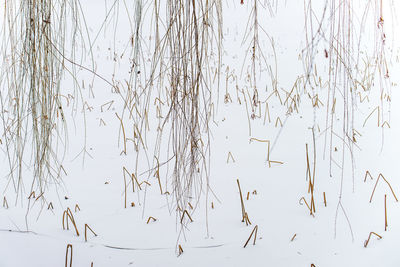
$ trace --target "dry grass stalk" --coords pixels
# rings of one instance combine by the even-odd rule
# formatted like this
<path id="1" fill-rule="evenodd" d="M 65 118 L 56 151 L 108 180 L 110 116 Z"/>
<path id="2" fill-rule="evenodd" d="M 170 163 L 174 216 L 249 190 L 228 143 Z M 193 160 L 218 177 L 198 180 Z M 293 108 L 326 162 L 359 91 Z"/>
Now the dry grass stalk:
<path id="1" fill-rule="evenodd" d="M 3 200 L 3 208 L 4 206 L 7 210 L 9 207 L 6 197 L 4 195 Z"/>
<path id="2" fill-rule="evenodd" d="M 290 241 L 293 242 L 297 235 L 296 232 L 291 239 Z"/>
<path id="3" fill-rule="evenodd" d="M 79 236 L 79 232 L 73 215 L 70 209 L 68 207 L 63 213 L 62 221 L 63 229 L 64 231 L 65 229 L 69 230 L 69 220 L 71 221 L 74 227 L 75 231 L 77 235 L 78 236 Z M 66 223 L 66 227 L 65 225 Z"/>
<path id="4" fill-rule="evenodd" d="M 398 200 L 393 190 L 391 185 L 390 184 L 381 173 L 380 173 L 376 182 L 370 198 L 370 201 L 369 201 L 371 204 L 373 196 L 378 183 L 381 177 L 384 180 L 389 187 L 397 203 L 398 201 Z"/>
<path id="5" fill-rule="evenodd" d="M 250 142 L 255 141 L 267 143 L 267 160 L 269 167 L 271 167 L 271 163 L 282 164 L 284 163 L 280 161 L 278 161 L 270 160 L 270 140 L 266 140 L 254 138 L 250 138 Z"/>
<path id="6" fill-rule="evenodd" d="M 383 237 L 378 234 L 374 232 L 370 232 L 367 240 L 365 240 L 364 245 L 365 249 L 367 247 L 369 242 L 372 235 L 372 234 L 378 237 L 378 239 L 383 239 L 381 238 Z"/>
<path id="7" fill-rule="evenodd" d="M 387 204 L 386 199 L 387 197 L 385 193 L 384 199 L 384 203 L 385 217 L 385 232 L 387 229 L 388 224 L 387 221 Z"/>
<path id="8" fill-rule="evenodd" d="M 229 159 L 231 159 L 234 164 L 235 162 L 235 160 L 231 152 L 229 150 L 227 158 L 227 163 L 229 163 Z"/>
<path id="9" fill-rule="evenodd" d="M 185 214 L 186 214 L 190 221 L 191 222 L 193 222 L 193 220 L 188 211 L 186 210 L 184 210 L 181 217 L 180 223 L 183 224 L 183 222 Z"/>
<path id="10" fill-rule="evenodd" d="M 87 229 L 89 229 L 93 234 L 93 235 L 97 237 L 97 235 L 88 224 L 85 224 L 85 234 L 84 232 L 85 238 L 85 242 L 87 242 Z"/>
<path id="11" fill-rule="evenodd" d="M 184 251 L 181 245 L 179 243 L 178 248 L 178 256 L 180 256 Z"/>
<path id="12" fill-rule="evenodd" d="M 68 244 L 66 250 L 65 263 L 65 267 L 68 267 L 68 254 L 70 255 L 69 260 L 69 267 L 72 267 L 72 261 L 73 253 L 73 249 L 71 244 Z"/>
<path id="13" fill-rule="evenodd" d="M 242 222 L 244 222 L 247 224 L 245 225 L 251 224 L 250 220 L 249 220 L 247 212 L 246 213 L 244 202 L 242 193 L 240 185 L 239 179 L 237 179 L 237 183 L 239 191 L 240 198 L 241 202 L 242 218 Z"/>
<path id="14" fill-rule="evenodd" d="M 147 221 L 146 224 L 149 224 L 151 220 L 152 221 L 154 222 L 157 221 L 157 219 L 151 216 L 150 216 Z"/>
<path id="15" fill-rule="evenodd" d="M 250 240 L 254 233 L 253 245 L 255 245 L 257 236 L 258 226 L 257 224 L 253 229 L 249 237 L 245 243 L 244 246 L 245 249 L 248 244 Z"/>
<path id="16" fill-rule="evenodd" d="M 368 170 L 367 170 L 365 174 L 364 181 L 365 183 L 368 175 L 371 179 L 372 181 L 373 179 L 373 178 Z"/>
<path id="17" fill-rule="evenodd" d="M 309 205 L 304 197 L 303 197 L 299 200 L 299 204 L 302 205 L 303 205 L 302 201 L 304 201 L 304 203 L 305 203 L 307 207 L 310 212 L 310 216 L 311 214 L 314 218 L 315 217 L 313 213 L 313 210 L 311 206 Z"/>

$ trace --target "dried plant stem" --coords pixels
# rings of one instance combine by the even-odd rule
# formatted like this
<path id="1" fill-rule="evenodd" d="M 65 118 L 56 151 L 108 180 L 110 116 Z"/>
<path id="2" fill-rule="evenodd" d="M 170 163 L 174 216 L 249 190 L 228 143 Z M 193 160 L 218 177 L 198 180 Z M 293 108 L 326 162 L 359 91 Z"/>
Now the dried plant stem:
<path id="1" fill-rule="evenodd" d="M 193 220 L 191 216 L 190 215 L 187 210 L 184 210 L 181 217 L 180 223 L 182 224 L 184 219 L 185 214 L 186 214 L 188 218 L 189 218 L 192 223 L 193 221 Z"/>
<path id="2" fill-rule="evenodd" d="M 398 201 L 398 200 L 393 190 L 391 185 L 390 184 L 381 173 L 380 173 L 376 182 L 370 198 L 370 201 L 369 201 L 371 204 L 373 196 L 378 183 L 381 177 L 384 180 L 389 187 L 397 203 Z"/>
<path id="3" fill-rule="evenodd" d="M 241 203 L 242 217 L 242 222 L 246 222 L 246 225 L 249 221 L 250 222 L 246 211 L 245 208 L 243 197 L 240 185 L 239 179 L 237 179 L 237 183 L 239 191 L 240 199 Z"/>
<path id="4" fill-rule="evenodd" d="M 180 256 L 184 251 L 181 245 L 179 243 L 178 248 L 178 256 Z"/>
<path id="5" fill-rule="evenodd" d="M 4 206 L 7 210 L 9 207 L 6 197 L 4 195 L 3 200 L 3 208 Z"/>
<path id="6" fill-rule="evenodd" d="M 255 245 L 257 236 L 258 226 L 257 224 L 253 229 L 249 237 L 245 243 L 244 246 L 245 249 L 248 244 L 250 240 L 254 233 L 253 245 Z"/>
<path id="7" fill-rule="evenodd" d="M 384 204 L 385 218 L 385 232 L 387 229 L 388 224 L 387 221 L 387 204 L 386 200 L 387 196 L 385 193 L 384 200 Z"/>
<path id="8" fill-rule="evenodd" d="M 73 249 L 71 244 L 68 244 L 66 250 L 65 263 L 65 267 L 68 267 L 68 254 L 70 255 L 69 260 L 69 267 L 72 267 L 72 261 L 73 253 Z"/>
<path id="9" fill-rule="evenodd" d="M 297 235 L 296 232 L 291 239 L 290 241 L 293 242 Z"/>
<path id="10" fill-rule="evenodd" d="M 367 247 L 369 242 L 372 235 L 372 234 L 378 237 L 378 239 L 383 239 L 381 238 L 383 237 L 378 234 L 374 232 L 370 232 L 368 238 L 364 243 L 364 244 L 365 249 Z"/>
<path id="11" fill-rule="evenodd" d="M 74 227 L 75 231 L 77 235 L 78 236 L 79 236 L 79 232 L 73 215 L 70 209 L 68 207 L 63 213 L 62 221 L 63 229 L 64 231 L 65 229 L 69 230 L 69 226 L 68 221 L 70 220 L 72 223 Z M 66 228 L 65 226 L 66 223 Z"/>
<path id="12" fill-rule="evenodd" d="M 157 219 L 151 216 L 150 216 L 147 221 L 146 224 L 149 224 L 151 220 L 152 221 L 154 222 L 157 221 Z"/>
<path id="13" fill-rule="evenodd" d="M 95 236 L 97 237 L 97 235 L 88 224 L 85 224 L 85 242 L 87 242 L 87 229 L 89 229 L 94 235 Z"/>
<path id="14" fill-rule="evenodd" d="M 372 181 L 373 179 L 373 178 L 368 170 L 367 170 L 365 174 L 364 181 L 365 183 L 368 175 L 371 179 Z"/>

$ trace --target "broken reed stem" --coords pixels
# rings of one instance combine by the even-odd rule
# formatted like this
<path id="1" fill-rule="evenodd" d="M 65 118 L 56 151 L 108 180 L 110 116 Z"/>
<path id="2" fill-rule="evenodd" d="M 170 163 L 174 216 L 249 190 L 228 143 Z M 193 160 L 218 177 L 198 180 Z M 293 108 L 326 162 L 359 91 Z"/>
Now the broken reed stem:
<path id="1" fill-rule="evenodd" d="M 246 224 L 246 226 L 251 225 L 251 223 L 248 216 L 248 215 L 246 211 L 243 219 L 242 222 L 244 221 Z"/>
<path id="2" fill-rule="evenodd" d="M 387 200 L 387 195 L 385 194 L 384 198 L 384 202 L 385 218 L 385 231 L 387 231 L 387 225 L 388 227 L 387 218 L 387 205 L 386 198 Z"/>
<path id="3" fill-rule="evenodd" d="M 308 145 L 306 142 L 306 162 L 307 166 L 306 171 L 306 181 L 308 181 L 308 193 L 312 194 L 311 195 L 310 207 L 307 203 L 304 198 L 304 200 L 309 208 L 310 210 L 310 215 L 314 215 L 312 214 L 316 212 L 315 206 L 314 195 L 315 174 L 315 152 L 314 155 L 314 164 L 313 173 L 311 176 L 310 159 L 309 161 L 308 149 Z"/>
<path id="4" fill-rule="evenodd" d="M 227 161 L 225 162 L 229 163 L 229 159 L 231 159 L 234 164 L 235 162 L 235 160 L 231 152 L 230 151 L 228 152 Z"/>
<path id="5" fill-rule="evenodd" d="M 291 239 L 290 241 L 293 242 L 294 240 L 297 235 L 296 232 Z"/>
<path id="6" fill-rule="evenodd" d="M 239 179 L 237 179 L 237 183 L 239 191 L 241 203 L 242 217 L 242 222 L 245 222 L 246 220 L 246 216 L 245 216 L 246 214 L 243 198 L 241 189 Z"/>
<path id="7" fill-rule="evenodd" d="M 68 252 L 70 252 L 69 265 L 69 267 L 72 267 L 72 260 L 73 254 L 72 245 L 70 244 L 68 244 L 66 250 L 65 265 L 65 267 L 68 267 Z"/>
<path id="8" fill-rule="evenodd" d="M 179 243 L 178 248 L 178 256 L 180 256 L 184 251 L 181 245 Z"/>
<path id="9" fill-rule="evenodd" d="M 326 196 L 325 192 L 323 192 L 324 203 L 325 207 L 327 207 Z"/>
<path id="10" fill-rule="evenodd" d="M 182 225 L 185 214 L 187 215 L 191 222 L 193 222 L 193 220 L 187 210 L 184 210 L 181 217 L 180 223 L 181 223 Z"/>
<path id="11" fill-rule="evenodd" d="M 314 217 L 313 211 L 311 207 L 309 205 L 304 197 L 303 197 L 299 200 L 299 204 L 302 205 L 304 204 L 302 204 L 302 200 L 303 200 L 307 207 L 310 212 L 310 216 L 311 215 Z"/>
<path id="12" fill-rule="evenodd" d="M 146 224 L 149 224 L 152 219 L 153 222 L 157 221 L 157 219 L 151 216 L 150 216 L 147 221 Z"/>
<path id="13" fill-rule="evenodd" d="M 35 202 L 41 198 L 42 196 L 43 198 L 44 192 L 42 192 L 36 197 Z"/>
<path id="14" fill-rule="evenodd" d="M 32 191 L 29 196 L 28 199 L 29 199 L 33 198 L 31 197 L 36 198 L 35 195 L 35 191 Z"/>
<path id="15" fill-rule="evenodd" d="M 92 229 L 90 226 L 87 225 L 89 224 L 85 224 L 85 242 L 87 242 L 87 229 L 88 229 L 93 233 L 96 238 L 97 236 L 97 235 Z"/>
<path id="16" fill-rule="evenodd" d="M 7 210 L 9 207 L 9 206 L 5 196 L 3 198 L 3 208 L 4 206 Z"/>
<path id="17" fill-rule="evenodd" d="M 134 174 L 132 173 L 131 175 L 129 172 L 126 168 L 127 167 L 123 167 L 123 173 L 125 182 L 126 180 L 125 173 L 130 177 L 132 185 L 132 191 L 135 192 L 134 185 L 134 179 L 132 175 Z M 126 181 L 125 183 L 125 187 L 127 187 Z"/>
<path id="18" fill-rule="evenodd" d="M 125 172 L 123 176 L 124 178 L 124 207 L 126 210 L 127 206 L 127 194 L 126 190 L 127 186 L 126 181 Z"/>
<path id="19" fill-rule="evenodd" d="M 267 143 L 267 161 L 270 169 L 272 167 L 271 163 L 282 164 L 284 163 L 280 161 L 270 160 L 270 140 L 265 140 L 254 138 L 250 138 L 250 142 L 255 141 Z"/>
<path id="20" fill-rule="evenodd" d="M 366 248 L 369 242 L 372 235 L 373 234 L 379 238 L 377 239 L 383 239 L 381 238 L 383 237 L 378 234 L 374 232 L 370 232 L 370 233 L 367 240 L 364 242 L 364 247 Z"/>
<path id="21" fill-rule="evenodd" d="M 255 245 L 257 236 L 258 226 L 257 224 L 253 229 L 249 237 L 244 245 L 244 247 L 245 249 L 248 244 L 250 240 L 254 233 L 253 245 Z"/>
<path id="22" fill-rule="evenodd" d="M 76 204 L 75 207 L 75 211 L 76 213 L 78 209 L 80 212 L 80 208 L 78 204 Z"/>
<path id="23" fill-rule="evenodd" d="M 157 166 L 156 171 L 153 177 L 156 177 L 158 181 L 160 192 L 161 196 L 163 194 L 161 182 L 160 177 L 159 170 L 160 164 L 159 166 L 159 161 L 157 157 L 155 157 L 157 161 Z"/>
<path id="24" fill-rule="evenodd" d="M 68 218 L 69 219 L 70 219 L 75 229 L 77 236 L 79 236 L 79 231 L 78 231 L 74 217 L 70 209 L 71 208 L 66 208 L 68 209 L 63 212 L 62 222 L 63 228 L 64 231 L 65 229 L 69 230 Z M 65 226 L 65 221 L 66 223 L 66 229 Z"/>
<path id="25" fill-rule="evenodd" d="M 380 173 L 376 182 L 370 198 L 370 201 L 369 201 L 371 204 L 373 196 L 378 183 L 380 178 L 382 178 L 386 183 L 389 187 L 397 203 L 398 201 L 398 200 L 393 190 L 391 185 L 390 184 L 381 173 Z"/>
<path id="26" fill-rule="evenodd" d="M 371 179 L 372 181 L 373 179 L 373 178 L 368 170 L 367 170 L 365 174 L 364 181 L 365 183 L 368 175 Z"/>
<path id="27" fill-rule="evenodd" d="M 123 152 L 126 156 L 127 153 L 126 144 L 126 136 L 123 122 L 121 118 L 119 117 L 117 113 L 115 113 L 120 122 L 121 127 L 123 135 L 124 148 Z"/>

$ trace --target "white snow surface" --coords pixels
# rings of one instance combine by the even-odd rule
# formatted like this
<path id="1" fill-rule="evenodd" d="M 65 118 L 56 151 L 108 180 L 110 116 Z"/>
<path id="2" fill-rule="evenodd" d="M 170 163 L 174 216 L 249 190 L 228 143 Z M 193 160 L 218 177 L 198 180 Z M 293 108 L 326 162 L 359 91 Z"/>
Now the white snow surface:
<path id="1" fill-rule="evenodd" d="M 245 106 L 236 101 L 235 81 L 228 81 L 227 88 L 233 99 L 232 103 L 224 103 L 225 71 L 234 72 L 241 86 L 246 82 L 240 76 L 242 64 L 246 70 L 245 52 L 248 42 L 242 42 L 251 8 L 249 1 L 242 5 L 236 1 L 224 1 L 224 48 L 220 98 L 211 127 L 210 191 L 200 199 L 193 216 L 193 223 L 188 223 L 183 236 L 179 236 L 180 228 L 171 198 L 160 195 L 157 180 L 146 172 L 138 177 L 139 181 L 149 181 L 142 191 L 128 194 L 128 207 L 124 209 L 124 183 L 122 167 L 133 170 L 135 160 L 133 146 L 128 143 L 128 155 L 121 154 L 122 146 L 116 112 L 121 115 L 123 103 L 119 95 L 111 92 L 110 86 L 81 68 L 78 73 L 79 84 L 84 80 L 83 98 L 92 109 L 81 113 L 82 107 L 77 107 L 76 114 L 67 117 L 68 133 L 67 150 L 63 165 L 67 173 L 60 185 L 50 185 L 45 198 L 54 205 L 53 211 L 35 204 L 27 214 L 28 182 L 22 202 L 14 203 L 15 193 L 9 188 L 2 193 L 8 200 L 9 208 L 0 207 L 0 267 L 21 266 L 41 267 L 64 266 L 67 243 L 73 247 L 73 266 L 130 266 L 311 266 L 324 267 L 347 266 L 400 267 L 400 257 L 397 253 L 400 236 L 400 208 L 386 184 L 381 179 L 370 204 L 369 200 L 377 178 L 380 173 L 389 181 L 395 193 L 400 197 L 400 175 L 398 170 L 400 125 L 399 115 L 400 99 L 397 83 L 400 71 L 398 60 L 400 46 L 396 40 L 387 44 L 393 51 L 391 78 L 393 82 L 390 129 L 385 127 L 382 149 L 382 130 L 376 126 L 376 115 L 363 126 L 364 120 L 377 104 L 377 96 L 370 95 L 371 102 L 359 104 L 354 127 L 363 135 L 356 141 L 359 148 L 354 150 L 355 165 L 353 182 L 349 154 L 345 156 L 342 202 L 350 223 L 351 229 L 341 209 L 337 212 L 340 187 L 340 170 L 334 165 L 333 176 L 329 176 L 329 159 L 323 159 L 325 108 L 317 109 L 317 123 L 320 128 L 316 135 L 317 150 L 315 200 L 316 210 L 315 217 L 310 216 L 306 206 L 298 204 L 301 197 L 310 198 L 307 190 L 305 144 L 312 150 L 313 109 L 305 95 L 300 109 L 286 120 L 279 109 L 271 106 L 272 121 L 263 123 L 264 116 L 251 122 L 250 134 Z M 123 80 L 130 68 L 126 62 L 130 52 L 123 54 L 131 33 L 123 1 L 117 1 L 120 5 L 118 23 L 114 29 L 115 18 L 110 19 L 105 28 L 100 27 L 113 1 L 81 1 L 92 42 L 99 31 L 93 50 L 96 72 L 108 80 L 113 78 Z M 290 89 L 296 79 L 304 70 L 298 55 L 304 47 L 304 24 L 303 1 L 286 0 L 275 4 L 273 17 L 265 10 L 260 13 L 261 26 L 275 42 L 279 87 Z M 62 230 L 63 211 L 68 207 L 72 210 L 80 235 L 77 236 L 70 223 L 70 230 Z M 239 179 L 251 225 L 247 226 L 241 220 L 241 204 L 236 179 Z M 267 161 L 267 144 L 249 140 L 252 138 L 276 141 L 269 159 L 283 162 L 269 167 Z M 260 41 L 268 60 L 273 58 L 270 42 L 265 33 L 260 33 Z M 334 156 L 340 163 L 342 152 L 342 142 L 337 138 Z M 257 224 L 258 230 L 256 244 L 251 240 L 245 249 L 244 244 Z M 261 92 L 269 82 L 264 71 L 258 83 Z M 388 230 L 384 224 L 384 194 L 387 198 Z M 363 244 L 370 232 L 377 232 L 383 239 L 372 236 L 367 248 Z M 67 74 L 62 86 L 69 90 L 74 82 Z M 146 158 L 141 154 L 140 173 L 147 171 Z M 85 224 L 89 225 L 97 235 L 88 232 L 88 242 L 84 237 Z M 149 42 L 149 36 L 144 23 L 142 43 Z M 86 122 L 86 155 L 83 163 L 84 129 Z M 147 142 L 152 146 L 155 126 L 147 136 Z M 274 126 L 278 115 L 285 122 L 282 128 Z M 178 257 L 176 252 L 177 241 L 185 251 Z M 3 157 L 0 165 L 6 175 L 8 166 Z M 8 180 L 4 175 L 1 179 L 0 188 L 5 188 Z M 367 170 L 371 173 L 373 180 L 363 178 Z M 115 102 L 110 108 L 101 106 L 111 100 Z M 323 60 L 323 51 L 319 51 L 316 60 Z M 364 39 L 373 38 L 367 28 Z M 233 155 L 234 161 L 227 162 L 228 152 Z M 89 92 L 89 83 L 93 86 L 94 98 Z M 85 59 L 83 65 L 90 67 L 90 59 Z M 322 202 L 325 191 L 328 206 Z M 66 108 L 72 115 L 74 107 L 70 106 Z M 127 3 L 127 8 L 133 10 L 133 3 Z M 150 216 L 157 219 L 146 224 Z M 164 181 L 167 174 L 161 166 Z M 144 46 L 144 58 L 149 57 Z M 143 15 L 149 20 L 149 11 Z M 394 29 L 400 29 L 394 20 Z M 128 135 L 133 136 L 132 130 L 127 130 Z M 388 36 L 396 31 L 387 30 Z M 114 50 L 118 59 L 113 60 Z M 81 210 L 74 210 L 77 203 Z M 161 161 L 168 159 L 165 153 Z"/>

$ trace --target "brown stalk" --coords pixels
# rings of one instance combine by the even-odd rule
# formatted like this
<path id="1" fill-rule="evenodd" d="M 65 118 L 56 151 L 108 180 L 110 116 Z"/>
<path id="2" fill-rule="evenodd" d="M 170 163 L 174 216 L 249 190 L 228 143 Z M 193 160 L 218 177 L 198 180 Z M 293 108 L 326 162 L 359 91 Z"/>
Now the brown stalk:
<path id="1" fill-rule="evenodd" d="M 185 214 L 187 215 L 191 222 L 193 222 L 193 220 L 187 210 L 184 210 L 182 215 L 181 218 L 180 222 L 182 225 Z"/>
<path id="2" fill-rule="evenodd" d="M 28 199 L 29 199 L 33 198 L 31 197 L 36 198 L 35 195 L 35 191 L 32 191 L 29 196 Z"/>
<path id="3" fill-rule="evenodd" d="M 87 229 L 89 229 L 94 235 L 95 236 L 97 237 L 97 234 L 92 230 L 90 226 L 87 225 L 89 224 L 85 224 L 85 242 L 87 242 Z"/>
<path id="4" fill-rule="evenodd" d="M 246 214 L 243 198 L 241 189 L 239 179 L 237 179 L 237 183 L 239 190 L 240 198 L 241 202 L 242 218 L 242 222 L 246 221 L 245 220 L 245 214 Z"/>
<path id="5" fill-rule="evenodd" d="M 63 228 L 65 231 L 65 221 L 66 223 L 66 229 L 69 230 L 68 218 L 71 221 L 75 229 L 77 236 L 79 236 L 79 231 L 78 231 L 76 223 L 73 215 L 70 209 L 71 208 L 66 208 L 68 209 L 63 212 L 62 225 L 63 223 Z"/>
<path id="6" fill-rule="evenodd" d="M 5 196 L 4 195 L 3 202 L 3 208 L 4 206 L 7 210 L 9 207 L 9 206 Z"/>
<path id="7" fill-rule="evenodd" d="M 246 211 L 242 222 L 244 221 L 246 224 L 246 226 L 251 225 L 251 223 L 248 216 L 247 212 Z"/>
<path id="8" fill-rule="evenodd" d="M 124 127 L 122 119 L 119 117 L 117 113 L 115 113 L 120 122 L 122 130 L 123 135 L 124 149 L 122 152 L 126 155 L 127 154 L 126 143 L 126 136 Z"/>
<path id="9" fill-rule="evenodd" d="M 227 163 L 229 163 L 229 159 L 231 159 L 234 164 L 235 162 L 235 160 L 231 152 L 229 150 L 227 158 Z"/>
<path id="10" fill-rule="evenodd" d="M 293 242 L 294 240 L 297 235 L 296 232 L 291 239 L 290 241 Z"/>
<path id="11" fill-rule="evenodd" d="M 69 266 L 68 265 L 68 253 L 70 250 L 70 254 L 69 267 L 72 267 L 72 255 L 73 257 L 72 245 L 70 244 L 68 244 L 66 250 L 65 265 L 65 267 Z"/>
<path id="12" fill-rule="evenodd" d="M 387 229 L 388 224 L 387 221 L 387 205 L 386 198 L 387 200 L 387 196 L 385 193 L 384 199 L 384 203 L 385 217 L 385 232 Z"/>
<path id="13" fill-rule="evenodd" d="M 178 256 L 180 256 L 184 251 L 181 245 L 179 243 L 178 248 Z"/>
<path id="14" fill-rule="evenodd" d="M 158 181 L 160 192 L 161 196 L 163 193 L 160 179 L 159 168 L 160 167 L 158 158 L 156 157 L 155 157 L 157 161 L 157 167 L 156 171 L 154 175 L 154 177 L 156 177 Z"/>
<path id="15" fill-rule="evenodd" d="M 302 200 L 303 200 L 307 207 L 310 212 L 310 216 L 311 215 L 314 217 L 312 206 L 311 208 L 304 197 L 303 197 L 299 200 L 299 204 L 302 205 Z"/>
<path id="16" fill-rule="evenodd" d="M 365 183 L 368 175 L 371 179 L 372 181 L 373 179 L 373 178 L 368 170 L 367 170 L 365 174 L 364 181 Z"/>
<path id="17" fill-rule="evenodd" d="M 245 249 L 248 244 L 250 240 L 254 233 L 253 245 L 255 245 L 257 236 L 258 226 L 257 224 L 253 229 L 249 237 L 244 245 L 244 247 Z"/>
<path id="18" fill-rule="evenodd" d="M 372 235 L 373 234 L 379 238 L 377 239 L 383 239 L 381 238 L 383 237 L 378 234 L 374 232 L 370 232 L 370 233 L 367 240 L 364 242 L 364 247 L 366 248 L 369 242 Z"/>
<path id="19" fill-rule="evenodd" d="M 147 224 L 149 224 L 152 219 L 153 222 L 157 221 L 157 219 L 151 216 L 148 218 L 146 225 Z"/>
<path id="20" fill-rule="evenodd" d="M 397 203 L 398 201 L 398 200 L 393 190 L 391 185 L 390 184 L 381 173 L 380 173 L 376 182 L 370 198 L 370 204 L 372 201 L 372 199 L 376 188 L 380 178 L 382 178 L 386 183 L 389 187 Z"/>

